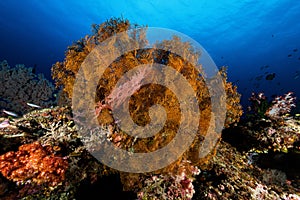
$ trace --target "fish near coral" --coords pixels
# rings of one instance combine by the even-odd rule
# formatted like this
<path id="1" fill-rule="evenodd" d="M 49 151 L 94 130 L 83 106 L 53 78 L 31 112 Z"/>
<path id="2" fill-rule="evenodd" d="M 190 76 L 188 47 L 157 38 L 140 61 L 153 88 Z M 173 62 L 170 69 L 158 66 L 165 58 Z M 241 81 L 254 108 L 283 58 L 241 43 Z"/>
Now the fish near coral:
<path id="1" fill-rule="evenodd" d="M 29 106 L 35 108 L 41 108 L 41 106 L 31 103 L 25 103 Z"/>
<path id="2" fill-rule="evenodd" d="M 2 112 L 10 116 L 14 117 L 18 117 L 18 114 L 15 113 L 11 111 L 6 111 L 8 110 L 3 109 Z"/>

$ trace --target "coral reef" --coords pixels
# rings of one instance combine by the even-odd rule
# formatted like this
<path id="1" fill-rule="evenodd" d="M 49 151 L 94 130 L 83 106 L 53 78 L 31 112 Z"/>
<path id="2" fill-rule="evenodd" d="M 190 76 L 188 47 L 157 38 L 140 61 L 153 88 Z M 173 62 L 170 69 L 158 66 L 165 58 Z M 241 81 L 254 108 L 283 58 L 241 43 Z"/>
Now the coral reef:
<path id="1" fill-rule="evenodd" d="M 26 104 L 29 103 L 33 103 L 38 105 L 42 107 L 49 107 L 55 105 L 56 101 L 54 95 L 55 89 L 51 82 L 50 82 L 41 74 L 36 75 L 33 71 L 33 68 L 29 68 L 22 65 L 18 65 L 15 67 L 10 67 L 5 59 L 4 61 L 0 62 L 0 82 L 1 86 L 0 93 L 0 108 L 16 112 L 19 114 L 23 114 L 34 109 Z"/>
<path id="2" fill-rule="evenodd" d="M 283 96 L 276 97 L 272 102 L 272 106 L 266 111 L 266 115 L 270 118 L 274 120 L 276 120 L 280 118 L 282 118 L 283 115 L 290 113 L 292 108 L 296 106 L 295 103 L 296 97 L 291 96 L 294 94 L 291 91 Z"/>
<path id="3" fill-rule="evenodd" d="M 124 199 L 127 194 L 129 199 L 213 199 L 300 199 L 300 120 L 289 113 L 294 106 L 295 98 L 289 93 L 269 103 L 263 93 L 253 94 L 250 99 L 252 103 L 246 118 L 240 121 L 242 111 L 236 86 L 227 81 L 226 67 L 218 71 L 227 96 L 218 96 L 218 98 L 226 98 L 226 110 L 225 129 L 220 140 L 211 153 L 204 158 L 199 159 L 199 146 L 204 139 L 211 118 L 220 119 L 212 111 L 209 90 L 202 75 L 204 71 L 197 71 L 193 65 L 176 54 L 158 49 L 162 46 L 170 48 L 176 46 L 195 62 L 200 55 L 192 49 L 190 44 L 182 41 L 177 37 L 156 44 L 157 49 L 140 49 L 132 52 L 128 52 L 112 62 L 98 82 L 93 111 L 99 123 L 99 127 L 89 129 L 89 137 L 79 134 L 77 120 L 72 114 L 71 106 L 61 106 L 71 102 L 75 77 L 83 61 L 96 45 L 115 34 L 139 26 L 130 24 L 128 20 L 113 18 L 100 25 L 93 25 L 93 34 L 78 41 L 67 49 L 65 61 L 54 64 L 52 71 L 52 75 L 56 82 L 56 86 L 61 88 L 61 102 L 59 107 L 41 108 L 27 113 L 16 119 L 5 117 L 0 118 L 0 199 L 81 199 L 95 193 L 105 199 Z M 122 76 L 139 65 L 155 63 L 168 65 L 184 76 L 195 92 L 201 114 L 197 135 L 190 148 L 174 162 L 165 168 L 153 172 L 143 173 L 128 173 L 109 168 L 95 159 L 90 153 L 98 150 L 105 141 L 111 142 L 118 148 L 124 149 L 129 152 L 152 152 L 165 146 L 175 137 L 180 121 L 179 101 L 171 90 L 158 84 L 141 85 L 142 81 L 152 75 L 147 68 L 133 75 L 130 82 L 121 82 L 118 90 L 113 90 Z M 130 97 L 129 104 L 130 113 L 134 122 L 142 126 L 150 122 L 149 109 L 154 103 L 162 106 L 166 109 L 167 118 L 164 128 L 154 136 L 147 138 L 132 137 L 118 127 L 118 121 L 113 118 L 111 111 L 123 103 L 126 94 L 136 92 Z M 30 81 L 39 82 L 31 69 L 20 67 L 13 69 L 2 61 L 2 71 L 8 71 L 4 78 L 17 77 L 22 73 L 16 70 L 25 71 L 26 89 Z M 143 33 L 137 30 L 130 37 L 138 37 L 141 45 L 146 44 Z M 34 97 L 48 102 L 53 88 L 48 90 L 49 98 Z M 25 104 L 30 102 L 45 106 L 41 103 L 26 99 Z M 110 177 L 113 183 L 108 191 L 106 187 L 109 182 Z M 25 103 L 17 101 L 12 106 Z M 44 82 L 43 88 L 50 86 Z M 13 90 L 21 90 L 18 85 Z M 167 81 L 167 77 L 162 76 L 163 80 Z M 213 78 L 206 81 L 217 81 Z M 185 88 L 179 88 L 183 93 Z"/>
<path id="4" fill-rule="evenodd" d="M 210 118 L 212 117 L 210 96 L 209 91 L 201 74 L 204 76 L 204 72 L 196 69 L 193 63 L 197 63 L 199 57 L 199 53 L 194 51 L 190 43 L 181 41 L 179 37 L 174 36 L 171 40 L 161 42 L 156 44 L 155 48 L 150 49 L 148 48 L 127 52 L 114 61 L 104 72 L 98 83 L 95 100 L 95 108 L 98 119 L 100 125 L 112 125 L 112 133 L 119 136 L 117 138 L 120 147 L 128 151 L 141 152 L 149 152 L 154 151 L 168 144 L 175 136 L 180 123 L 180 112 L 178 99 L 170 89 L 156 84 L 152 84 L 140 87 L 139 83 L 148 74 L 147 70 L 132 77 L 131 85 L 124 83 L 119 91 L 112 94 L 113 89 L 122 76 L 139 65 L 146 64 L 160 63 L 171 67 L 184 76 L 195 92 L 201 114 L 199 131 L 196 138 L 189 151 L 184 154 L 178 161 L 164 171 L 169 172 L 176 168 L 175 166 L 180 164 L 182 160 L 189 160 L 193 161 L 195 165 L 205 168 L 209 165 L 209 161 L 214 155 L 214 151 L 209 155 L 201 160 L 197 159 L 199 144 L 203 139 L 206 133 L 210 123 Z M 92 51 L 95 46 L 109 37 L 117 33 L 133 28 L 138 28 L 138 25 L 131 25 L 128 20 L 117 18 L 113 18 L 102 24 L 93 26 L 93 34 L 82 39 L 68 48 L 64 62 L 57 62 L 52 68 L 52 75 L 58 87 L 61 86 L 69 98 L 72 98 L 73 87 L 76 74 L 87 55 Z M 136 124 L 143 126 L 149 123 L 149 108 L 155 104 L 159 104 L 165 108 L 167 115 L 167 120 L 163 129 L 155 136 L 144 139 L 132 137 L 119 129 L 111 113 L 111 105 L 118 106 L 122 100 L 124 94 L 130 93 L 133 89 L 139 89 L 131 97 L 129 103 L 129 108 L 132 119 Z M 238 122 L 242 112 L 240 104 L 240 96 L 237 92 L 236 87 L 226 81 L 227 77 L 225 67 L 220 70 L 227 96 L 218 98 L 226 98 L 227 115 L 225 125 L 227 127 Z M 137 38 L 141 48 L 148 43 L 141 29 L 136 29 L 128 39 Z M 193 61 L 190 63 L 179 56 L 167 51 L 163 50 L 162 45 L 166 48 L 175 48 L 184 53 L 186 57 Z M 178 88 L 184 92 L 184 88 Z M 83 102 L 78 102 L 79 106 Z M 215 115 L 216 119 L 220 116 Z"/>
<path id="5" fill-rule="evenodd" d="M 80 187 L 80 183 L 85 182 L 95 183 L 101 176 L 114 172 L 114 170 L 109 169 L 101 164 L 90 155 L 83 147 L 71 116 L 71 109 L 66 107 L 56 107 L 51 109 L 41 109 L 30 112 L 17 119 L 9 121 L 9 125 L 0 129 L 0 145 L 5 153 L 0 156 L 0 171 L 3 176 L 3 181 L 0 185 L 3 190 L 1 195 L 4 195 L 3 199 L 19 199 L 23 198 L 32 199 L 50 199 L 57 195 L 61 199 L 73 199 L 76 195 L 76 190 Z M 14 186 L 11 182 L 17 183 Z M 4 118 L 0 120 L 8 120 Z M 11 180 L 10 183 L 7 179 Z"/>
<path id="6" fill-rule="evenodd" d="M 82 138 L 77 134 L 76 127 L 72 118 L 71 109 L 67 107 L 57 107 L 49 109 L 43 109 L 30 112 L 20 118 L 9 122 L 9 126 L 0 128 L 0 146 L 6 149 L 1 157 L 10 154 L 16 154 L 21 149 L 26 152 L 34 152 L 27 147 L 36 147 L 37 151 L 43 152 L 50 151 L 46 156 L 50 158 L 57 157 L 64 163 L 65 169 L 64 178 L 59 178 L 60 183 L 55 186 L 47 179 L 33 179 L 38 177 L 38 171 L 32 176 L 23 181 L 17 175 L 15 181 L 23 183 L 18 185 L 9 181 L 4 177 L 0 177 L 0 199 L 77 199 L 86 198 L 89 194 L 98 195 L 105 199 L 113 198 L 116 193 L 120 192 L 116 185 L 120 181 L 124 190 L 134 192 L 129 198 L 124 197 L 129 193 L 124 192 L 114 199 L 142 199 L 160 198 L 189 199 L 192 195 L 192 199 L 256 199 L 260 197 L 267 199 L 284 199 L 299 198 L 300 192 L 299 172 L 300 164 L 300 156 L 294 155 L 287 157 L 287 154 L 281 155 L 264 153 L 263 149 L 259 148 L 260 140 L 252 141 L 244 137 L 245 142 L 239 138 L 237 143 L 231 142 L 226 136 L 219 144 L 215 155 L 211 161 L 211 169 L 202 170 L 199 174 L 198 166 L 187 160 L 183 160 L 171 170 L 164 173 L 158 173 L 136 174 L 120 172 L 109 168 L 100 163 L 87 151 L 80 141 Z M 123 145 L 118 143 L 120 138 L 111 125 L 100 127 L 97 133 L 104 139 L 112 141 L 116 146 Z M 248 133 L 254 127 L 247 127 L 240 122 L 235 126 L 227 129 L 229 137 L 236 137 L 244 133 Z M 104 185 L 108 184 L 107 177 L 114 177 L 112 187 L 105 193 Z M 293 129 L 299 132 L 300 128 L 300 122 L 296 122 Z M 7 178 L 14 178 L 3 170 L 1 170 Z M 246 150 L 241 150 L 237 145 L 247 146 Z M 260 151 L 253 151 L 252 145 L 256 145 Z M 1 160 L 2 164 L 7 163 L 12 159 Z M 27 154 L 27 159 L 33 159 L 34 155 Z M 51 168 L 52 164 L 47 162 L 46 166 Z M 39 186 L 35 180 L 43 182 Z M 100 181 L 104 181 L 103 185 L 99 185 Z M 40 164 L 44 159 L 39 159 Z M 7 120 L 5 117 L 0 120 Z"/>
<path id="7" fill-rule="evenodd" d="M 265 150 L 277 151 L 286 152 L 297 148 L 297 142 L 300 141 L 299 126 L 298 128 L 299 121 L 294 119 L 288 119 L 284 121 L 282 121 L 282 124 L 274 123 L 274 121 L 266 120 L 268 121 L 258 121 L 252 124 L 250 122 L 247 129 L 251 130 L 253 130 L 248 132 L 251 136 L 256 138 L 256 139 L 261 142 L 256 147 Z M 254 126 L 259 126 L 264 127 L 259 130 L 255 129 L 254 130 Z"/>
<path id="8" fill-rule="evenodd" d="M 251 104 L 248 108 L 248 112 L 246 113 L 248 118 L 252 117 L 259 118 L 268 118 L 275 121 L 278 120 L 285 118 L 285 114 L 289 114 L 289 113 L 293 110 L 291 109 L 296 107 L 296 97 L 293 97 L 293 92 L 289 92 L 283 96 L 279 96 L 275 97 L 273 101 L 269 102 L 266 96 L 262 92 L 257 94 L 253 92 L 249 100 Z"/>
<path id="9" fill-rule="evenodd" d="M 189 161 L 183 161 L 177 170 L 177 174 L 175 175 L 170 173 L 165 175 L 161 174 L 158 176 L 155 175 L 140 181 L 142 181 L 144 185 L 141 191 L 139 191 L 137 195 L 140 200 L 146 200 L 150 199 L 157 200 L 167 200 L 171 199 L 186 200 L 191 200 L 195 192 L 194 187 L 192 183 L 195 176 L 200 174 L 200 170 L 196 167 L 192 165 Z"/>
<path id="10" fill-rule="evenodd" d="M 193 199 L 197 200 L 206 199 L 244 199 L 246 200 L 251 199 L 255 200 L 258 199 L 293 199 L 300 199 L 300 183 L 298 177 L 290 174 L 286 175 L 289 169 L 284 169 L 284 172 L 274 168 L 273 169 L 260 167 L 255 164 L 250 164 L 247 152 L 240 152 L 228 143 L 222 141 L 217 151 L 217 154 L 213 162 L 215 167 L 208 171 L 202 171 L 200 175 L 196 178 L 195 185 L 195 190 L 196 192 Z"/>
<path id="11" fill-rule="evenodd" d="M 292 96 L 292 91 L 282 96 L 275 97 L 273 101 L 269 102 L 262 92 L 257 95 L 253 93 L 250 99 L 252 104 L 249 108 L 249 110 L 247 114 L 246 123 L 241 123 L 240 125 L 243 129 L 247 129 L 247 135 L 254 138 L 260 142 L 256 145 L 256 149 L 286 152 L 293 149 L 297 148 L 297 141 L 300 141 L 300 136 L 298 127 L 299 121 L 295 118 L 291 117 L 290 113 L 293 107 L 295 107 L 295 97 Z"/>
<path id="12" fill-rule="evenodd" d="M 31 182 L 39 184 L 47 183 L 48 185 L 55 186 L 62 182 L 65 178 L 65 172 L 68 166 L 68 163 L 66 159 L 54 154 L 55 152 L 51 146 L 43 146 L 37 142 L 34 143 L 22 145 L 17 152 L 10 151 L 0 156 L 0 172 L 8 179 L 20 184 L 24 184 L 27 182 Z"/>

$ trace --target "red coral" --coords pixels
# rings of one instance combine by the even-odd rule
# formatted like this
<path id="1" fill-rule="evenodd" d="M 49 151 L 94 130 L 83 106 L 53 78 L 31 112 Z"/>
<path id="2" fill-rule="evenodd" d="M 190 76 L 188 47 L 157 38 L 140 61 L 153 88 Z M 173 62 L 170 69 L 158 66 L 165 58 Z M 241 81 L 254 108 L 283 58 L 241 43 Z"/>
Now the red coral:
<path id="1" fill-rule="evenodd" d="M 54 155 L 54 152 L 51 146 L 42 146 L 39 142 L 35 142 L 30 144 L 26 144 L 19 147 L 19 151 L 15 152 L 11 151 L 5 154 L 0 156 L 0 172 L 7 178 L 17 183 L 34 182 L 38 184 L 42 184 L 45 183 L 54 186 L 61 182 L 65 179 L 65 172 L 68 166 L 68 162 L 65 158 Z"/>

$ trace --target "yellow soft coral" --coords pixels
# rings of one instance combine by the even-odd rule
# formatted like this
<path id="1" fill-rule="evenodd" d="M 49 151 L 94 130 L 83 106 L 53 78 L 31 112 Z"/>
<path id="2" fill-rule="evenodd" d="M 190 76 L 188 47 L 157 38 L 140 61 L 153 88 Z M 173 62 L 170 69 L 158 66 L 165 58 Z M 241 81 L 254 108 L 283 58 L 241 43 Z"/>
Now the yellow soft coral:
<path id="1" fill-rule="evenodd" d="M 69 46 L 66 52 L 66 59 L 62 62 L 58 62 L 52 66 L 52 76 L 55 81 L 57 87 L 63 86 L 63 90 L 67 95 L 70 99 L 72 96 L 72 91 L 75 79 L 76 74 L 78 71 L 82 63 L 86 57 L 94 48 L 98 44 L 110 37 L 119 32 L 126 31 L 130 26 L 129 21 L 118 18 L 113 18 L 100 25 L 92 25 L 93 31 L 93 35 L 89 36 L 88 35 L 75 43 L 73 45 Z"/>
<path id="2" fill-rule="evenodd" d="M 199 54 L 195 52 L 189 43 L 181 41 L 179 37 L 173 37 L 173 39 L 164 41 L 157 44 L 155 48 L 150 48 L 135 50 L 124 54 L 114 61 L 104 72 L 99 80 L 96 93 L 95 102 L 104 102 L 109 104 L 109 101 L 121 101 L 123 100 L 110 95 L 117 83 L 123 75 L 138 66 L 144 64 L 160 63 L 171 67 L 184 76 L 195 92 L 201 116 L 199 119 L 199 130 L 195 139 L 189 150 L 185 153 L 174 163 L 159 172 L 169 172 L 175 170 L 182 160 L 191 160 L 194 164 L 204 168 L 209 167 L 209 162 L 216 152 L 215 149 L 209 154 L 205 158 L 199 159 L 199 146 L 206 134 L 211 122 L 212 117 L 218 119 L 212 111 L 210 93 L 203 77 L 205 75 L 201 67 L 195 68 Z M 115 123 L 108 107 L 103 109 L 97 115 L 99 123 L 103 125 L 109 124 L 114 127 L 113 131 L 117 133 L 119 139 L 117 141 L 118 147 L 136 152 L 152 152 L 165 146 L 176 136 L 181 119 L 179 102 L 175 94 L 169 89 L 163 86 L 156 84 L 151 84 L 143 86 L 130 97 L 129 104 L 129 110 L 133 121 L 140 126 L 144 126 L 149 123 L 149 108 L 157 103 L 166 109 L 167 119 L 165 125 L 157 134 L 151 137 L 137 139 L 118 129 Z M 128 29 L 131 26 L 127 20 L 119 19 L 112 19 L 99 26 L 94 25 L 94 35 L 86 37 L 69 48 L 66 54 L 66 60 L 62 63 L 57 63 L 52 67 L 53 76 L 58 86 L 63 86 L 64 90 L 71 99 L 76 72 L 77 73 L 80 66 L 87 55 L 93 48 L 96 45 L 115 34 Z M 227 128 L 230 124 L 238 122 L 242 112 L 240 104 L 240 96 L 237 92 L 236 87 L 227 82 L 226 70 L 223 68 L 218 72 L 221 76 L 227 97 L 223 96 L 218 98 L 226 98 L 226 102 L 227 114 L 225 124 Z M 166 50 L 162 50 L 161 45 L 166 49 L 169 47 L 176 47 L 186 59 Z M 137 85 L 141 78 L 139 74 L 135 76 Z M 180 90 L 184 93 L 185 88 L 177 88 Z M 140 35 L 142 42 L 145 35 Z"/>

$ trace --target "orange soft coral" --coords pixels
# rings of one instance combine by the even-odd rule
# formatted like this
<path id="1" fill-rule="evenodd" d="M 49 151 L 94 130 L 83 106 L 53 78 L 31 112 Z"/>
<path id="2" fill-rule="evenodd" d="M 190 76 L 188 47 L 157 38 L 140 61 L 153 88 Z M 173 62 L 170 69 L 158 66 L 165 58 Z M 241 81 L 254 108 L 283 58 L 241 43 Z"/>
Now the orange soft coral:
<path id="1" fill-rule="evenodd" d="M 72 91 L 75 79 L 75 75 L 76 75 L 82 63 L 86 57 L 94 48 L 98 44 L 117 33 L 128 30 L 130 25 L 128 20 L 125 20 L 117 18 L 113 18 L 100 25 L 92 25 L 93 30 L 93 34 L 91 36 L 87 36 L 79 40 L 71 46 L 69 46 L 66 52 L 66 59 L 62 62 L 58 62 L 52 66 L 52 76 L 55 81 L 57 87 L 63 86 L 63 90 L 66 94 L 67 97 L 72 98 Z"/>
<path id="2" fill-rule="evenodd" d="M 121 91 L 117 90 L 116 95 L 112 94 L 113 90 L 122 76 L 131 70 L 141 65 L 157 63 L 171 67 L 178 72 L 181 73 L 195 92 L 201 116 L 199 119 L 199 130 L 191 148 L 174 163 L 161 171 L 174 171 L 182 160 L 191 160 L 194 164 L 203 168 L 207 165 L 216 152 L 215 149 L 205 158 L 199 160 L 199 145 L 203 140 L 210 125 L 211 118 L 218 118 L 217 114 L 212 112 L 212 108 L 210 96 L 210 92 L 203 78 L 205 74 L 199 65 L 197 69 L 195 66 L 200 55 L 194 51 L 190 43 L 184 42 L 178 37 L 174 37 L 170 40 L 164 41 L 156 44 L 156 48 L 143 48 L 125 53 L 112 62 L 104 72 L 99 80 L 95 98 L 95 102 L 101 102 L 101 106 L 105 103 L 109 104 L 115 101 L 115 106 L 118 106 L 120 100 L 122 103 L 122 94 L 130 93 L 132 89 L 139 89 L 130 97 L 129 104 L 130 115 L 135 123 L 143 127 L 150 123 L 149 108 L 154 105 L 158 104 L 165 108 L 167 117 L 165 125 L 156 135 L 146 138 L 138 138 L 132 137 L 121 130 L 115 124 L 109 107 L 98 109 L 97 115 L 99 123 L 103 125 L 110 124 L 121 139 L 115 142 L 121 147 L 128 151 L 141 152 L 146 153 L 155 151 L 167 145 L 173 139 L 177 132 L 181 120 L 180 111 L 180 104 L 175 94 L 169 89 L 158 84 L 149 84 L 140 87 L 139 82 L 144 77 L 140 77 L 143 73 L 137 74 L 131 78 L 136 85 L 127 86 L 125 82 L 120 88 L 131 87 Z M 58 86 L 63 86 L 64 90 L 71 99 L 75 77 L 84 59 L 94 46 L 111 36 L 122 31 L 129 29 L 130 25 L 127 20 L 119 19 L 112 19 L 107 22 L 99 26 L 94 26 L 95 30 L 93 36 L 88 36 L 69 48 L 64 62 L 55 64 L 52 69 L 53 76 Z M 219 73 L 222 75 L 222 79 L 226 95 L 217 98 L 226 99 L 227 117 L 226 115 L 225 128 L 232 124 L 238 122 L 242 112 L 240 104 L 240 96 L 237 92 L 236 87 L 226 81 L 226 72 L 223 68 Z M 166 49 L 169 47 L 176 47 L 185 54 L 189 61 L 169 51 L 161 49 Z M 137 31 L 133 33 L 141 41 L 146 43 L 145 36 Z M 186 88 L 182 87 L 177 89 L 184 94 Z M 163 81 L 167 81 L 167 77 L 162 77 Z M 85 99 L 80 99 L 77 101 L 85 101 Z M 97 110 L 97 104 L 95 103 L 96 112 Z M 166 48 L 159 48 L 162 46 Z"/>

